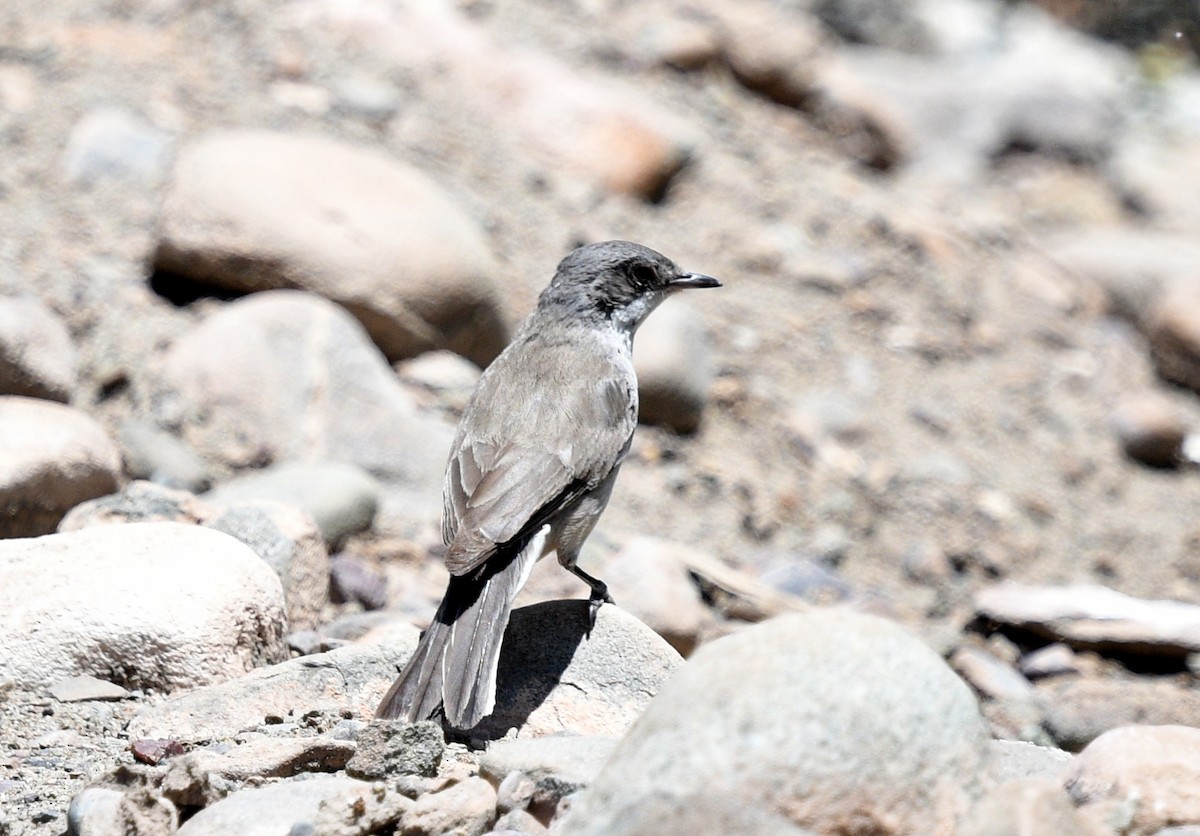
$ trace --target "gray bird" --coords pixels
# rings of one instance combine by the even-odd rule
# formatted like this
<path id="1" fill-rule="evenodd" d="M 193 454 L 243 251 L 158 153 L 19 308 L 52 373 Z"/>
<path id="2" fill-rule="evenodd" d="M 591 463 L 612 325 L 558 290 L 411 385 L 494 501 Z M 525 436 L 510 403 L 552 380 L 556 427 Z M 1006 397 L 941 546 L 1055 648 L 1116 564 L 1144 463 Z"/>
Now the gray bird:
<path id="1" fill-rule="evenodd" d="M 537 560 L 554 551 L 560 564 L 590 586 L 593 619 L 600 603 L 611 602 L 605 584 L 577 567 L 580 550 L 608 502 L 620 466 L 629 449 L 638 416 L 638 388 L 631 355 L 634 332 L 659 303 L 676 290 L 721 286 L 713 277 L 684 271 L 660 253 L 632 242 L 610 241 L 581 247 L 568 254 L 511 343 L 483 373 L 460 420 L 444 478 L 442 534 L 448 549 L 444 561 L 451 575 L 442 603 L 412 658 L 383 699 L 375 716 L 413 721 L 432 718 L 440 707 L 449 726 L 468 730 L 493 711 L 500 646 L 514 600 Z"/>

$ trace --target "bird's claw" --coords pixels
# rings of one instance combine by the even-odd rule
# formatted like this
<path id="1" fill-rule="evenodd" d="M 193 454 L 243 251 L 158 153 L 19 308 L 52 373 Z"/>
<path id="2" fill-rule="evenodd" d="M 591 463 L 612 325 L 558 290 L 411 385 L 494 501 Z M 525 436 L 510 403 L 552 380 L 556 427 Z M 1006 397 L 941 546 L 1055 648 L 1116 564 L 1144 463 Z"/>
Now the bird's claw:
<path id="1" fill-rule="evenodd" d="M 615 604 L 614 600 L 607 590 L 607 588 L 602 582 L 598 582 L 592 589 L 589 599 L 589 618 L 588 631 L 589 635 L 595 625 L 600 607 L 606 603 L 611 604 Z"/>

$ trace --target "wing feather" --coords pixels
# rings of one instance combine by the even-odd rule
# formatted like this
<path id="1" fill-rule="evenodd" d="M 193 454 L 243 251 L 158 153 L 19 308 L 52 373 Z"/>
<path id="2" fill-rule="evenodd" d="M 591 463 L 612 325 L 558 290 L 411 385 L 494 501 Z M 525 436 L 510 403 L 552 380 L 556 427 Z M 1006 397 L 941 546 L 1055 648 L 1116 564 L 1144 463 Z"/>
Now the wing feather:
<path id="1" fill-rule="evenodd" d="M 535 337 L 514 342 L 484 373 L 465 411 L 447 467 L 444 488 L 443 538 L 448 547 L 446 565 L 454 575 L 467 573 L 493 555 L 497 547 L 523 537 L 540 526 L 558 510 L 601 483 L 622 458 L 636 424 L 637 394 L 630 360 L 586 331 L 575 339 L 551 346 Z"/>

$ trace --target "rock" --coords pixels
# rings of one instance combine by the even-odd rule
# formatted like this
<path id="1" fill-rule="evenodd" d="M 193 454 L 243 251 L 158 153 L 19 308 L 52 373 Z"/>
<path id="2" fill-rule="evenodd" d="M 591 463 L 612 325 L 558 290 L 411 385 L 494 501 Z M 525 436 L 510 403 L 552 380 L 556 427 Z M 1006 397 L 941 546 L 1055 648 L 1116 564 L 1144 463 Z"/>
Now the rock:
<path id="1" fill-rule="evenodd" d="M 508 811 L 499 817 L 494 824 L 491 833 L 495 836 L 542 836 L 550 831 L 536 818 L 521 808 Z"/>
<path id="2" fill-rule="evenodd" d="M 83 502 L 71 509 L 57 526 L 60 533 L 76 531 L 95 526 L 149 522 L 174 522 L 191 525 L 202 524 L 214 515 L 215 509 L 186 491 L 173 489 L 145 481 L 133 481 L 118 492 Z"/>
<path id="3" fill-rule="evenodd" d="M 374 720 L 357 737 L 357 750 L 346 766 L 348 776 L 367 780 L 380 780 L 397 775 L 417 775 L 425 777 L 435 777 L 445 749 L 445 741 L 441 726 L 432 722 L 407 723 L 389 720 Z"/>
<path id="4" fill-rule="evenodd" d="M 619 736 L 629 727 L 682 660 L 666 642 L 638 620 L 615 606 L 601 606 L 589 632 L 589 604 L 581 600 L 558 600 L 515 609 L 505 634 L 498 666 L 496 710 L 475 728 L 476 735 L 497 740 L 513 728 L 522 739 L 562 733 Z"/>
<path id="5" fill-rule="evenodd" d="M 686 563 L 677 552 L 683 548 L 664 541 L 646 537 L 637 537 L 606 563 L 602 575 L 609 586 L 610 593 L 620 606 L 655 631 L 683 656 L 689 656 L 699 642 L 701 632 L 715 620 L 702 600 L 698 589 L 692 580 Z"/>
<path id="6" fill-rule="evenodd" d="M 994 158 L 1015 147 L 1097 162 L 1108 157 L 1129 105 L 1132 67 L 1128 55 L 1071 33 L 1036 10 L 1019 6 L 1005 15 L 1003 38 L 995 38 L 995 27 L 986 23 L 984 42 L 940 57 L 918 56 L 868 47 L 846 47 L 814 68 L 813 94 L 804 105 L 823 126 L 843 142 L 850 154 L 873 167 L 886 168 L 903 161 L 925 181 L 960 182 L 980 175 Z M 981 5 L 985 17 L 994 13 Z"/>
<path id="7" fill-rule="evenodd" d="M 702 646 L 652 701 L 564 822 L 563 834 L 630 832 L 615 825 L 653 798 L 668 821 L 701 796 L 714 805 L 757 810 L 818 832 L 885 830 L 896 832 L 950 832 L 978 794 L 988 735 L 971 692 L 930 649 L 896 625 L 874 617 L 832 610 L 776 618 Z M 777 746 L 779 728 L 789 728 L 788 746 Z"/>
<path id="8" fill-rule="evenodd" d="M 384 477 L 423 486 L 440 484 L 445 456 L 453 431 L 443 420 L 421 414 L 357 322 L 342 309 L 318 297 L 294 291 L 268 291 L 227 304 L 177 340 L 163 356 L 152 374 L 151 410 L 159 425 L 179 434 L 189 446 L 208 458 L 236 468 L 292 460 L 326 460 L 353 464 Z"/>
<path id="9" fill-rule="evenodd" d="M 201 810 L 183 824 L 178 831 L 179 836 L 297 836 L 304 833 L 335 833 L 332 829 L 317 829 L 315 824 L 319 816 L 336 815 L 350 817 L 355 809 L 366 807 L 373 794 L 372 784 L 345 777 L 319 776 L 309 780 L 285 782 L 239 791 Z M 366 833 L 371 831 L 355 830 L 350 833 Z"/>
<path id="10" fill-rule="evenodd" d="M 88 674 L 131 688 L 168 691 L 218 682 L 284 657 L 285 607 L 278 578 L 256 554 L 233 538 L 202 528 L 171 523 L 144 523 L 93 528 L 38 538 L 0 542 L 0 572 L 6 580 L 0 587 L 0 676 L 29 687 L 41 687 L 65 677 Z"/>
<path id="11" fill-rule="evenodd" d="M 1018 663 L 1018 668 L 1027 678 L 1032 679 L 1081 672 L 1081 667 L 1074 651 L 1067 645 L 1060 643 L 1054 643 L 1038 649 L 1022 656 Z"/>
<path id="12" fill-rule="evenodd" d="M 902 52 L 921 54 L 944 54 L 982 46 L 993 38 L 999 12 L 988 3 L 959 0 L 919 0 L 915 2 L 895 2 L 891 0 L 818 0 L 812 8 L 818 18 L 844 39 L 856 43 L 866 43 Z"/>
<path id="13" fill-rule="evenodd" d="M 1169 285 L 1148 314 L 1144 328 L 1150 342 L 1151 354 L 1158 372 L 1163 378 L 1200 393 L 1200 281 L 1193 276 L 1191 281 L 1178 281 Z"/>
<path id="14" fill-rule="evenodd" d="M 162 738 L 155 739 L 143 739 L 132 741 L 129 748 L 136 762 L 152 765 L 157 765 L 167 759 L 182 756 L 184 752 L 183 746 L 178 741 Z"/>
<path id="15" fill-rule="evenodd" d="M 714 63 L 723 52 L 719 33 L 711 21 L 680 15 L 664 21 L 655 13 L 640 28 L 635 46 L 639 57 L 645 64 L 663 66 L 682 71 L 696 71 Z"/>
<path id="16" fill-rule="evenodd" d="M 208 464 L 177 437 L 143 421 L 131 420 L 123 423 L 118 432 L 118 439 L 124 457 L 126 473 L 132 478 L 150 481 L 168 487 L 197 493 L 208 489 L 212 483 L 213 475 Z"/>
<path id="17" fill-rule="evenodd" d="M 65 323 L 46 306 L 34 298 L 0 297 L 0 395 L 18 395 L 68 403 L 76 381 L 76 353 Z"/>
<path id="18" fill-rule="evenodd" d="M 1200 694 L 1191 688 L 1168 679 L 1143 677 L 1114 679 L 1072 678 L 1046 680 L 1036 686 L 1045 715 L 1044 725 L 1056 744 L 1071 751 L 1078 751 L 1105 732 L 1121 726 L 1135 724 L 1200 726 Z"/>
<path id="19" fill-rule="evenodd" d="M 1183 657 L 1200 649 L 1200 606 L 1176 601 L 1136 599 L 1105 587 L 1090 585 L 1056 587 L 1004 583 L 981 589 L 974 598 L 977 615 L 1003 625 L 1077 647 L 1154 656 Z"/>
<path id="20" fill-rule="evenodd" d="M 227 534 L 246 544 L 268 564 L 280 578 L 286 600 L 289 628 L 298 629 L 316 626 L 329 599 L 329 558 L 322 535 L 311 518 L 302 510 L 279 502 L 257 501 L 230 506 L 207 523 L 208 527 Z"/>
<path id="21" fill-rule="evenodd" d="M 679 302 L 663 306 L 639 331 L 635 344 L 634 363 L 638 378 L 639 400 L 639 420 L 645 423 L 659 424 L 681 433 L 692 433 L 699 427 L 714 375 L 714 364 L 710 342 L 701 321 Z"/>
<path id="22" fill-rule="evenodd" d="M 132 833 L 141 836 L 155 836 L 175 833 L 178 828 L 178 812 L 172 804 L 151 791 L 137 791 L 125 792 L 105 787 L 88 787 L 73 797 L 67 812 L 67 836 L 125 836 Z"/>
<path id="23" fill-rule="evenodd" d="M 1137 207 L 1140 213 L 1155 220 L 1155 226 L 1184 230 L 1194 228 L 1200 220 L 1200 195 L 1188 188 L 1180 188 L 1180 184 L 1200 182 L 1200 146 L 1193 138 L 1162 129 L 1156 123 L 1139 130 L 1130 131 L 1119 140 L 1105 172 L 1110 185 L 1125 198 L 1126 203 Z M 1191 235 L 1175 234 L 1179 240 L 1192 241 Z M 1154 230 L 1136 230 L 1148 234 L 1153 234 Z M 1172 254 L 1163 253 L 1169 259 Z"/>
<path id="24" fill-rule="evenodd" d="M 172 737 L 184 742 L 226 739 L 263 723 L 266 717 L 297 717 L 312 711 L 347 711 L 360 718 L 372 717 L 382 696 L 415 648 L 420 632 L 407 624 L 388 633 L 394 640 L 380 644 L 353 644 L 325 653 L 302 657 L 251 672 L 237 679 L 181 694 L 161 704 L 146 707 L 131 719 L 127 730 L 131 738 Z"/>
<path id="25" fill-rule="evenodd" d="M 120 456 L 114 444 L 96 421 L 78 410 L 53 402 L 16 396 L 0 396 L 0 537 L 27 537 L 50 533 L 68 510 L 81 502 L 116 491 L 121 470 Z"/>
<path id="26" fill-rule="evenodd" d="M 1180 411 L 1168 397 L 1151 392 L 1125 395 L 1114 409 L 1110 417 L 1110 422 L 1123 449 L 1130 458 L 1154 467 L 1174 467 L 1181 463 L 1183 456 L 1183 444 L 1189 430 Z"/>
<path id="27" fill-rule="evenodd" d="M 464 408 L 480 377 L 480 369 L 472 363 L 459 355 L 444 350 L 424 353 L 417 357 L 398 364 L 396 368 L 399 376 L 408 383 L 425 388 L 436 394 L 447 405 L 456 410 Z"/>
<path id="28" fill-rule="evenodd" d="M 129 698 L 129 693 L 126 689 L 107 681 L 90 676 L 84 675 L 67 678 L 55 683 L 48 688 L 50 695 L 60 702 L 74 702 L 92 700 L 117 700 Z"/>
<path id="29" fill-rule="evenodd" d="M 1138 725 L 1113 729 L 1096 738 L 1077 757 L 1065 780 L 1065 785 L 1072 801 L 1085 808 L 1092 805 L 1119 807 L 1128 819 L 1123 832 L 1138 834 L 1155 833 L 1168 826 L 1200 823 L 1200 729 L 1175 725 Z"/>
<path id="30" fill-rule="evenodd" d="M 1060 785 L 1075 756 L 1060 749 L 1037 745 L 1023 741 L 1001 740 L 990 740 L 989 745 L 989 769 L 994 782 L 999 785 L 1009 781 L 1031 779 L 1055 782 Z"/>
<path id="31" fill-rule="evenodd" d="M 496 816 L 495 804 L 497 795 L 490 783 L 479 777 L 470 777 L 439 792 L 431 792 L 420 796 L 403 817 L 403 833 L 407 836 L 442 836 L 447 833 L 456 836 L 478 836 L 488 831 Z"/>
<path id="32" fill-rule="evenodd" d="M 97 525 L 163 521 L 206 526 L 229 535 L 246 544 L 276 572 L 282 584 L 286 602 L 289 628 L 302 629 L 314 625 L 328 600 L 329 560 L 322 535 L 305 512 L 293 506 L 271 501 L 245 501 L 219 509 L 184 491 L 174 490 L 149 482 L 132 482 L 121 492 L 80 504 L 65 516 L 59 526 L 59 532 L 74 531 Z"/>
<path id="33" fill-rule="evenodd" d="M 216 506 L 229 506 L 250 501 L 271 501 L 295 506 L 316 522 L 327 543 L 336 545 L 350 535 L 371 527 L 378 502 L 379 484 L 361 468 L 344 462 L 328 461 L 285 462 L 239 476 L 220 485 L 203 497 Z"/>
<path id="34" fill-rule="evenodd" d="M 1200 262 L 1200 243 L 1191 235 L 1121 226 L 1099 226 L 1060 232 L 1044 237 L 1039 244 L 1040 249 L 1059 267 L 1100 287 L 1106 292 L 1111 306 L 1116 312 L 1136 322 L 1141 322 L 1147 317 L 1166 287 L 1178 280 L 1192 277 L 1196 263 Z"/>
<path id="35" fill-rule="evenodd" d="M 1094 832 L 1077 813 L 1061 786 L 1051 782 L 1038 780 L 1014 780 L 990 790 L 975 807 L 958 833 L 964 836 L 1034 836 L 1041 834 L 1060 836 L 1085 836 Z"/>
<path id="36" fill-rule="evenodd" d="M 548 172 L 570 174 L 590 185 L 614 192 L 654 201 L 662 197 L 674 177 L 686 164 L 699 139 L 689 124 L 663 103 L 601 74 L 587 74 L 541 50 L 524 49 L 500 39 L 451 4 L 412 3 L 391 5 L 384 14 L 372 15 L 368 24 L 376 35 L 369 42 L 385 53 L 385 57 L 419 74 L 434 74 L 446 80 L 467 106 L 484 115 L 497 134 L 496 144 L 514 144 Z M 355 28 L 352 16 L 328 6 L 313 8 L 305 23 L 321 30 Z"/>
<path id="37" fill-rule="evenodd" d="M 167 160 L 169 149 L 168 139 L 163 133 L 126 112 L 113 109 L 96 109 L 84 115 L 73 128 L 68 139 L 62 163 L 66 179 L 72 183 L 90 183 L 107 178 L 128 179 L 151 185 L 158 180 Z"/>
<path id="38" fill-rule="evenodd" d="M 392 360 L 445 346 L 485 366 L 506 345 L 509 334 L 499 303 L 498 273 L 482 231 L 443 189 L 418 169 L 373 150 L 319 137 L 257 131 L 215 132 L 184 148 L 176 162 L 160 222 L 160 237 L 154 259 L 157 268 L 220 287 L 241 291 L 295 288 L 312 291 L 340 304 L 357 316 L 381 350 Z"/>
<path id="39" fill-rule="evenodd" d="M 983 696 L 994 700 L 1009 701 L 1028 701 L 1034 697 L 1034 689 L 1027 679 L 1009 665 L 990 653 L 970 646 L 964 646 L 957 649 L 951 657 L 950 664 L 957 672 Z"/>
<path id="40" fill-rule="evenodd" d="M 806 16 L 787 12 L 770 3 L 744 2 L 734 6 L 711 2 L 704 5 L 707 11 L 716 17 L 720 47 L 720 56 L 738 82 L 748 89 L 774 102 L 791 107 L 800 107 L 812 92 L 814 65 L 822 52 L 823 40 L 819 28 Z"/>
<path id="41" fill-rule="evenodd" d="M 614 738 L 574 736 L 565 735 L 523 740 L 519 739 L 494 741 L 480 758 L 479 773 L 504 791 L 505 785 L 517 782 L 527 785 L 517 794 L 517 807 L 530 810 L 540 821 L 550 821 L 563 799 L 583 789 L 592 782 L 615 748 L 617 742 Z"/>
<path id="42" fill-rule="evenodd" d="M 352 555 L 340 554 L 330 562 L 329 578 L 332 598 L 335 603 L 357 602 L 367 610 L 381 610 L 388 605 L 387 580 L 383 574 L 371 568 L 363 561 Z"/>
<path id="43" fill-rule="evenodd" d="M 252 779 L 279 778 L 318 772 L 332 772 L 344 769 L 356 749 L 353 742 L 323 736 L 288 739 L 268 738 L 252 739 L 221 752 L 210 749 L 198 749 L 171 760 L 161 779 L 160 792 L 179 807 L 204 807 L 217 802 L 226 795 L 231 787 Z"/>

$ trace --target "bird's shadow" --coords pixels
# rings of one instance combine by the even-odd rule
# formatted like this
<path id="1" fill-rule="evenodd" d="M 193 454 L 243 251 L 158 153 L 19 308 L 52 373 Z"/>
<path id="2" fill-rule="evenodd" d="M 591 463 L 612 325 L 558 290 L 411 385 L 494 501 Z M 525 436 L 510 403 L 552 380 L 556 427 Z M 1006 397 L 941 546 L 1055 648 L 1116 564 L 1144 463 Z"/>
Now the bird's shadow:
<path id="1" fill-rule="evenodd" d="M 574 657 L 582 641 L 592 630 L 591 604 L 585 600 L 554 600 L 514 609 L 504 636 L 498 664 L 496 703 L 495 710 L 470 731 L 470 738 L 483 741 L 502 738 L 510 729 L 522 727 L 534 711 L 546 701 Z"/>

